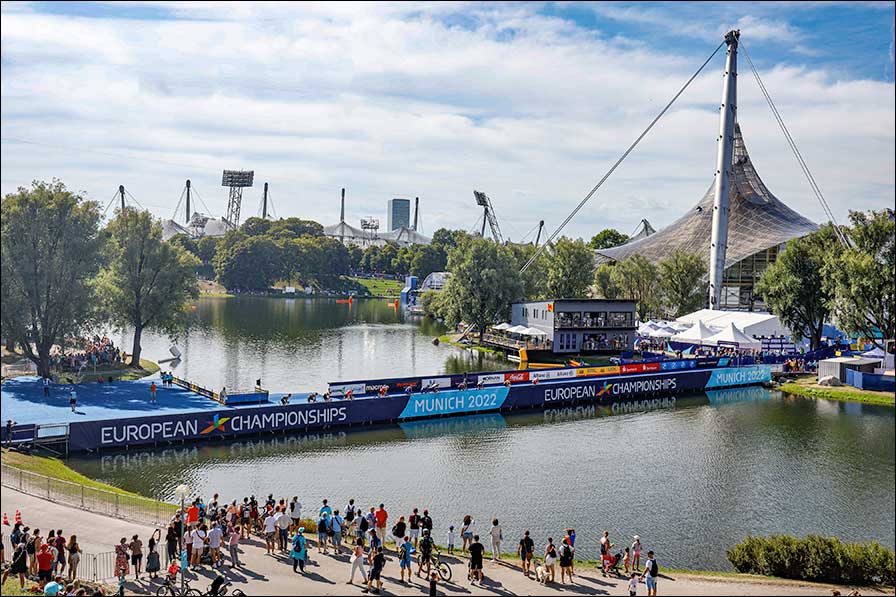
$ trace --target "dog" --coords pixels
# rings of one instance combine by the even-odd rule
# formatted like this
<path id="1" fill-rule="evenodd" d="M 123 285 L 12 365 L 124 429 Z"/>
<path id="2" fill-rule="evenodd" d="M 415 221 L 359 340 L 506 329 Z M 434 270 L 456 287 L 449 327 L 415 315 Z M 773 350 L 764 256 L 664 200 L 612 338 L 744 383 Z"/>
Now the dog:
<path id="1" fill-rule="evenodd" d="M 539 564 L 535 568 L 537 580 L 540 584 L 546 585 L 549 579 L 549 573 L 547 569 L 544 565 Z"/>

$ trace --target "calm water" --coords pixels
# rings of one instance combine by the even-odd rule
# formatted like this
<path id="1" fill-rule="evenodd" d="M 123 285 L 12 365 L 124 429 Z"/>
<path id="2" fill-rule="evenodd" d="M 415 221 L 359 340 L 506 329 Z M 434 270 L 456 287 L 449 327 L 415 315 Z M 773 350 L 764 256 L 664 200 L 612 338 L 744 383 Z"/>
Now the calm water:
<path id="1" fill-rule="evenodd" d="M 833 534 L 849 540 L 875 539 L 894 546 L 894 409 L 786 397 L 758 387 L 651 403 L 544 413 L 478 416 L 386 426 L 358 432 L 267 438 L 71 460 L 74 467 L 86 474 L 144 494 L 171 499 L 175 485 L 185 481 L 206 496 L 218 490 L 227 499 L 248 494 L 299 495 L 307 509 L 326 497 L 341 507 L 350 496 L 366 506 L 384 501 L 391 512 L 408 514 L 413 506 L 428 507 L 434 515 L 440 543 L 449 523 L 458 526 L 464 513 L 477 517 L 477 530 L 484 535 L 493 516 L 500 518 L 511 549 L 522 530 L 529 528 L 541 546 L 548 535 L 561 536 L 566 525 L 578 528 L 580 557 L 595 556 L 597 531 L 607 529 L 620 545 L 637 532 L 669 567 L 725 568 L 725 549 L 750 533 Z M 178 345 L 185 354 L 179 372 L 207 384 L 230 384 L 260 375 L 272 390 L 315 388 L 334 378 L 454 370 L 477 365 L 465 353 L 428 342 L 439 330 L 410 325 L 383 303 L 361 302 L 348 313 L 331 304 L 297 301 L 291 305 L 268 299 L 202 300 L 196 331 Z M 151 357 L 167 350 L 167 342 L 154 339 Z"/>

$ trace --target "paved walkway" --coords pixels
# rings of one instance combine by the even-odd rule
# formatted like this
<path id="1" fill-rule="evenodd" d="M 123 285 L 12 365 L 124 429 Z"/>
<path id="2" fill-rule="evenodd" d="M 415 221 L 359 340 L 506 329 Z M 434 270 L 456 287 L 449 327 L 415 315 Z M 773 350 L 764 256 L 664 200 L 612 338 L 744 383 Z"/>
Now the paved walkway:
<path id="1" fill-rule="evenodd" d="M 242 545 L 244 569 L 234 571 L 224 568 L 222 572 L 234 585 L 250 595 L 352 595 L 361 593 L 361 585 L 346 585 L 350 571 L 348 556 L 318 555 L 315 548 L 310 549 L 311 562 L 305 575 L 294 574 L 287 556 L 265 556 L 262 540 L 254 539 Z M 11 513 L 19 508 L 26 524 L 44 529 L 61 528 L 66 535 L 77 534 L 83 550 L 90 553 L 109 552 L 121 537 L 130 537 L 136 533 L 146 542 L 153 528 L 70 508 L 2 487 L 2 510 Z M 453 582 L 439 584 L 439 594 L 447 596 L 490 595 L 627 595 L 627 582 L 623 579 L 605 579 L 591 571 L 579 569 L 573 585 L 542 585 L 533 580 L 528 580 L 513 566 L 487 562 L 485 568 L 486 581 L 480 586 L 471 584 L 465 579 L 466 561 L 458 559 L 452 563 Z M 757 579 L 672 574 L 660 576 L 658 593 L 666 595 L 831 595 L 831 587 L 815 584 Z M 385 570 L 383 595 L 425 595 L 429 591 L 419 578 L 408 586 L 398 583 L 399 568 L 394 554 L 389 554 Z M 131 581 L 125 586 L 128 594 L 155 594 L 160 581 Z M 205 591 L 215 574 L 208 570 L 187 575 L 193 587 Z M 638 594 L 646 596 L 646 588 L 641 584 Z M 863 594 L 887 594 L 863 589 Z M 844 595 L 850 590 L 840 587 Z"/>

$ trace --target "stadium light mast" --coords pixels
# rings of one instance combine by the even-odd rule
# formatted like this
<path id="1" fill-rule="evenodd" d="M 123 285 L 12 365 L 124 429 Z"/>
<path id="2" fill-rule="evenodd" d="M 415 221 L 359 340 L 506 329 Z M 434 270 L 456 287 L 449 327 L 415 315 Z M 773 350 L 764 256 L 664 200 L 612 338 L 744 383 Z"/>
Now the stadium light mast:
<path id="1" fill-rule="evenodd" d="M 191 180 L 187 178 L 186 183 L 186 214 L 185 221 L 188 225 L 190 223 L 191 213 Z"/>
<path id="2" fill-rule="evenodd" d="M 235 229 L 239 227 L 242 193 L 243 188 L 253 186 L 254 178 L 254 171 L 230 170 L 224 170 L 222 178 L 222 186 L 229 187 L 229 195 L 226 219 L 230 226 Z"/>
<path id="3" fill-rule="evenodd" d="M 732 169 L 733 149 L 737 105 L 737 49 L 740 31 L 732 30 L 725 35 L 725 42 L 728 46 L 720 115 L 717 161 L 715 177 L 712 227 L 710 251 L 709 286 L 709 307 L 713 310 L 721 310 L 722 288 L 726 257 L 730 204 L 730 186 L 733 173 Z"/>

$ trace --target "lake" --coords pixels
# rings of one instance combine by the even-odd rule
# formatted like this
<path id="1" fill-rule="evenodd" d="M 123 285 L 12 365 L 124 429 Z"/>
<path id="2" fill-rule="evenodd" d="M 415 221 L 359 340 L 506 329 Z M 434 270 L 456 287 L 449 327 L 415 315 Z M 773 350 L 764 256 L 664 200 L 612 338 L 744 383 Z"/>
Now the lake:
<path id="1" fill-rule="evenodd" d="M 549 534 L 559 539 L 568 525 L 578 529 L 577 557 L 596 558 L 598 532 L 608 529 L 620 547 L 638 533 L 666 567 L 726 569 L 725 550 L 749 534 L 826 534 L 849 540 L 875 540 L 894 547 L 894 412 L 892 408 L 806 399 L 754 387 L 658 400 L 542 412 L 482 415 L 374 427 L 369 430 L 272 437 L 71 459 L 71 466 L 87 475 L 144 494 L 171 500 L 174 488 L 184 481 L 207 497 L 217 491 L 226 499 L 255 495 L 299 496 L 309 512 L 325 497 L 341 508 L 351 496 L 364 507 L 384 502 L 392 515 L 409 514 L 413 507 L 429 508 L 436 522 L 436 539 L 444 544 L 448 523 L 458 527 L 464 514 L 474 515 L 477 532 L 486 536 L 492 516 L 500 518 L 508 548 L 512 549 L 524 529 L 530 529 L 540 548 Z M 356 301 L 351 307 L 333 302 L 259 298 L 201 299 L 190 334 L 176 343 L 185 357 L 175 370 L 180 375 L 207 385 L 247 386 L 258 376 L 271 391 L 312 390 L 338 379 L 506 368 L 509 363 L 430 343 L 443 330 L 431 323 L 407 320 L 384 301 Z M 156 358 L 167 352 L 168 340 L 150 335 L 144 343 L 147 357 Z"/>

